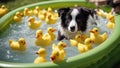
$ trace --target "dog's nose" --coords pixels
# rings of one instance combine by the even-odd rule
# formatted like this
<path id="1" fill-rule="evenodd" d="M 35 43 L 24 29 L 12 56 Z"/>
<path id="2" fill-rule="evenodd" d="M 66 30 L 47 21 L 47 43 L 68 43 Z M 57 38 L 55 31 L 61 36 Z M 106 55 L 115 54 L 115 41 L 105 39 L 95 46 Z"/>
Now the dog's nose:
<path id="1" fill-rule="evenodd" d="M 70 30 L 73 32 L 75 30 L 75 26 L 72 26 L 71 28 L 70 26 Z"/>

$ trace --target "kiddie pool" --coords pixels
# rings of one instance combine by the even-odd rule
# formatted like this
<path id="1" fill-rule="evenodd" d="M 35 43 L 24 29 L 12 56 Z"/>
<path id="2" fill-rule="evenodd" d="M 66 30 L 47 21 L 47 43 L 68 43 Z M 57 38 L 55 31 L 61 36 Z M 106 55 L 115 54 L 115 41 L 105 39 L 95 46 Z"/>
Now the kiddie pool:
<path id="1" fill-rule="evenodd" d="M 120 39 L 120 31 L 119 29 L 120 25 L 119 21 L 120 19 L 120 15 L 118 14 L 116 14 L 115 19 L 115 27 L 113 32 L 109 38 L 103 43 L 95 48 L 89 51 L 82 54 L 77 55 L 72 57 L 70 57 L 61 62 L 57 63 L 50 62 L 40 63 L 42 64 L 26 63 L 17 63 L 2 61 L 0 61 L 0 67 L 32 67 L 49 68 L 65 68 L 63 67 L 70 68 L 78 67 L 82 68 L 87 67 L 96 68 L 100 67 L 100 68 L 104 67 L 105 68 L 109 68 L 113 66 L 116 62 L 120 61 L 120 53 L 119 55 L 120 49 L 120 45 L 119 47 L 120 43 L 119 41 Z M 7 28 L 15 13 L 15 12 L 19 11 L 23 11 L 23 10 L 25 7 L 32 8 L 36 6 L 39 6 L 42 10 L 42 8 L 44 9 L 49 7 L 50 6 L 54 9 L 56 9 L 62 7 L 68 7 L 66 6 L 70 7 L 76 5 L 74 4 L 80 5 L 81 5 L 81 4 L 85 6 L 85 4 L 88 4 L 93 5 L 89 3 L 88 3 L 83 0 L 73 0 L 75 1 L 69 0 L 64 0 L 66 1 L 61 0 L 57 1 L 53 0 L 54 1 L 49 1 L 37 3 L 29 5 L 22 7 L 19 8 L 14 10 L 3 16 L 0 20 L 0 35 L 6 28 L 7 30 Z M 88 5 L 87 7 L 89 7 Z"/>

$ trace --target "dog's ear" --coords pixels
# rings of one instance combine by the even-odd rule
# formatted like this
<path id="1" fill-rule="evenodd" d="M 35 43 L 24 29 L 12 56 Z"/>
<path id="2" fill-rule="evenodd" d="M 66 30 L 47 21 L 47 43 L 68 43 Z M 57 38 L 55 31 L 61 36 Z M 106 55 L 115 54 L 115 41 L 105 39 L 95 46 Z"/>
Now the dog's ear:
<path id="1" fill-rule="evenodd" d="M 91 14 L 96 13 L 95 10 L 84 8 L 79 8 L 79 12 L 87 16 L 90 14 L 93 15 Z"/>
<path id="2" fill-rule="evenodd" d="M 85 8 L 81 8 L 80 6 L 79 11 L 80 13 L 86 15 L 84 16 L 88 16 L 89 12 L 90 13 L 89 9 Z"/>
<path id="3" fill-rule="evenodd" d="M 57 10 L 59 17 L 63 14 L 69 12 L 70 8 L 68 7 L 66 8 L 61 8 Z"/>

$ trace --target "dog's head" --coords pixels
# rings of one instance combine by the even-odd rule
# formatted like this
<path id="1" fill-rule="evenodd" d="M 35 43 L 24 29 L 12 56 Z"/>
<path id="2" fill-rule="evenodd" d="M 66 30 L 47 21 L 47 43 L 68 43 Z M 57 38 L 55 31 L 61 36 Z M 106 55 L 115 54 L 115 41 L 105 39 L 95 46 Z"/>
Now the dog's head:
<path id="1" fill-rule="evenodd" d="M 87 27 L 87 22 L 89 15 L 93 15 L 94 11 L 86 8 L 76 7 L 74 8 L 62 8 L 58 9 L 58 13 L 60 18 L 61 18 L 61 23 L 60 23 L 63 28 L 68 30 L 69 32 L 73 33 L 79 31 L 85 31 Z"/>

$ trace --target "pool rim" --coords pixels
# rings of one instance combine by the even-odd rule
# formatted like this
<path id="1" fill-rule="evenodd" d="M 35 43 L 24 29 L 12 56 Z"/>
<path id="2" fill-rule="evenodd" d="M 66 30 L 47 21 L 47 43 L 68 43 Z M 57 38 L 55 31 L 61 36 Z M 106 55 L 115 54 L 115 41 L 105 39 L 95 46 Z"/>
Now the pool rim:
<path id="1" fill-rule="evenodd" d="M 120 15 L 116 15 L 115 18 L 115 23 L 116 23 L 115 25 L 114 32 L 112 33 L 110 38 L 105 41 L 105 42 L 93 49 L 89 51 L 82 54 L 71 57 L 69 57 L 69 58 L 65 60 L 60 63 L 56 63 L 58 64 L 51 62 L 47 62 L 39 64 L 27 63 L 14 63 L 2 61 L 0 61 L 0 66 L 5 67 L 70 67 L 75 65 L 79 63 L 79 66 L 84 67 L 84 65 L 88 66 L 95 63 L 96 62 L 102 58 L 107 54 L 113 50 L 111 49 L 113 49 L 117 46 L 118 42 L 119 39 L 120 41 L 120 36 L 119 25 L 120 27 L 118 20 L 119 22 Z M 23 7 L 28 7 L 28 8 L 37 6 L 37 5 L 41 6 L 39 5 L 45 5 L 47 4 L 52 5 L 54 3 L 65 3 L 70 2 L 68 3 L 77 2 L 85 2 L 84 0 L 78 1 L 80 0 L 71 1 L 73 0 L 65 0 L 67 1 L 61 0 L 57 1 L 53 0 L 51 1 L 42 2 L 38 3 L 32 4 L 25 6 L 21 7 L 10 12 L 4 16 L 0 19 L 0 30 L 6 26 L 12 19 L 11 17 L 13 17 L 16 11 L 21 11 L 25 8 Z M 113 46 L 114 45 L 116 46 Z M 89 65 L 86 65 L 87 64 Z"/>

